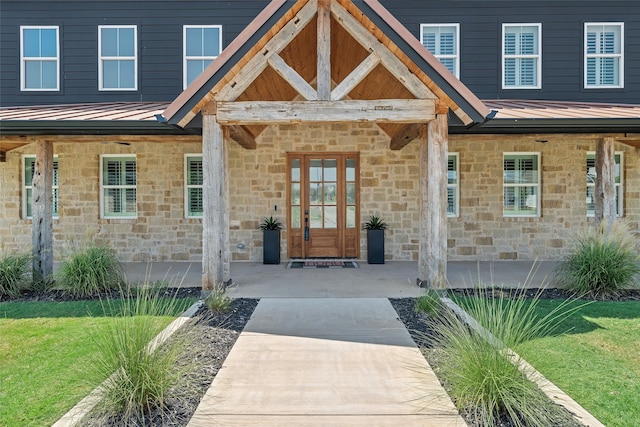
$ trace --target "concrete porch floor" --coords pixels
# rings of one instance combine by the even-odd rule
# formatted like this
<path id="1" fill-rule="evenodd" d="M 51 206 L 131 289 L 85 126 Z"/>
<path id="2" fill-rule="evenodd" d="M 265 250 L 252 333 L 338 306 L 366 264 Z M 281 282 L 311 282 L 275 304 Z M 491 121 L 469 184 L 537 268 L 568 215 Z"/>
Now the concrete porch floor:
<path id="1" fill-rule="evenodd" d="M 231 277 L 234 283 L 228 290 L 228 295 L 235 298 L 257 298 L 274 297 L 278 298 L 369 297 L 412 297 L 421 295 L 424 291 L 415 284 L 418 273 L 417 262 L 390 261 L 382 265 L 370 265 L 363 261 L 358 261 L 359 268 L 349 269 L 288 269 L 286 261 L 278 265 L 264 265 L 260 263 L 244 262 L 232 262 L 231 267 Z M 479 284 L 509 287 L 525 286 L 534 288 L 553 285 L 552 280 L 557 263 L 552 261 L 449 261 L 447 272 L 450 288 L 474 287 Z M 153 263 L 124 263 L 125 272 L 129 282 L 143 282 L 147 277 L 149 281 L 161 280 L 169 280 L 173 286 L 201 287 L 202 267 L 200 262 L 155 262 Z"/>

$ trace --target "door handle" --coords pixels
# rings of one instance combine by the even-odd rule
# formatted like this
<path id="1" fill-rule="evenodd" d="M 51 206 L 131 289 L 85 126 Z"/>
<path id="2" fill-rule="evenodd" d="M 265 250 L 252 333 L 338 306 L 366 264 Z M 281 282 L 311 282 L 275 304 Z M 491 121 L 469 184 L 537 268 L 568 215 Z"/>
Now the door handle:
<path id="1" fill-rule="evenodd" d="M 306 210 L 303 212 L 305 213 L 305 217 L 304 219 L 305 221 L 304 238 L 305 241 L 309 241 L 309 220 L 308 216 L 309 212 L 310 211 Z"/>

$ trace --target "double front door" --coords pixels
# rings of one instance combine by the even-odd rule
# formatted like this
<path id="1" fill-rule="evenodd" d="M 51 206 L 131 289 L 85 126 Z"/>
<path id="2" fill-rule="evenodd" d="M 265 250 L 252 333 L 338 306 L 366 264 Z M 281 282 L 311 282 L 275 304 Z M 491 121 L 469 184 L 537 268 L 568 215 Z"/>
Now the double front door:
<path id="1" fill-rule="evenodd" d="M 322 257 L 355 258 L 359 257 L 359 158 L 358 153 L 289 153 L 288 158 L 288 216 L 287 220 L 288 236 L 288 257 L 293 258 L 315 258 Z"/>

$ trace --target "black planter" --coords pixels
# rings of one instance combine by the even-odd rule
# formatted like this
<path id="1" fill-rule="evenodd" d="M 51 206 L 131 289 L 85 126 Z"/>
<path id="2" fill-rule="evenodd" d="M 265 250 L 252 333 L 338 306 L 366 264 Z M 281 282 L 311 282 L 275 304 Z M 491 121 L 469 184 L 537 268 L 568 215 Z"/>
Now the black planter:
<path id="1" fill-rule="evenodd" d="M 384 230 L 367 230 L 367 262 L 370 264 L 385 264 L 384 252 L 385 254 L 384 241 Z"/>
<path id="2" fill-rule="evenodd" d="M 280 264 L 280 230 L 263 230 L 263 264 Z"/>

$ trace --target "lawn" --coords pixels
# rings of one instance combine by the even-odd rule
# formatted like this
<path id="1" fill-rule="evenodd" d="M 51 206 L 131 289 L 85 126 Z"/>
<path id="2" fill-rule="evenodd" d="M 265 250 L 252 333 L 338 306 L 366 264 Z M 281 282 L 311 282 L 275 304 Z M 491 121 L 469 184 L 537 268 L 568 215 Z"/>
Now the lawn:
<path id="1" fill-rule="evenodd" d="M 518 351 L 525 359 L 550 380 L 558 386 L 608 427 L 627 427 L 638 426 L 638 410 L 640 406 L 640 364 L 637 360 L 640 356 L 640 301 L 628 302 L 594 302 L 584 307 L 564 321 L 559 330 L 566 333 L 556 336 L 549 336 L 525 343 Z M 561 302 L 544 300 L 539 303 L 540 312 L 548 311 Z"/>
<path id="2" fill-rule="evenodd" d="M 0 389 L 0 426 L 47 426 L 53 423 L 99 384 L 87 383 L 86 366 L 96 353 L 96 346 L 92 339 L 92 335 L 109 324 L 116 310 L 105 310 L 100 301 L 81 301 L 77 302 L 10 302 L 0 303 Z M 178 304 L 177 314 L 193 303 L 196 299 L 185 299 Z M 171 322 L 172 318 L 162 317 L 157 319 L 160 328 Z"/>

